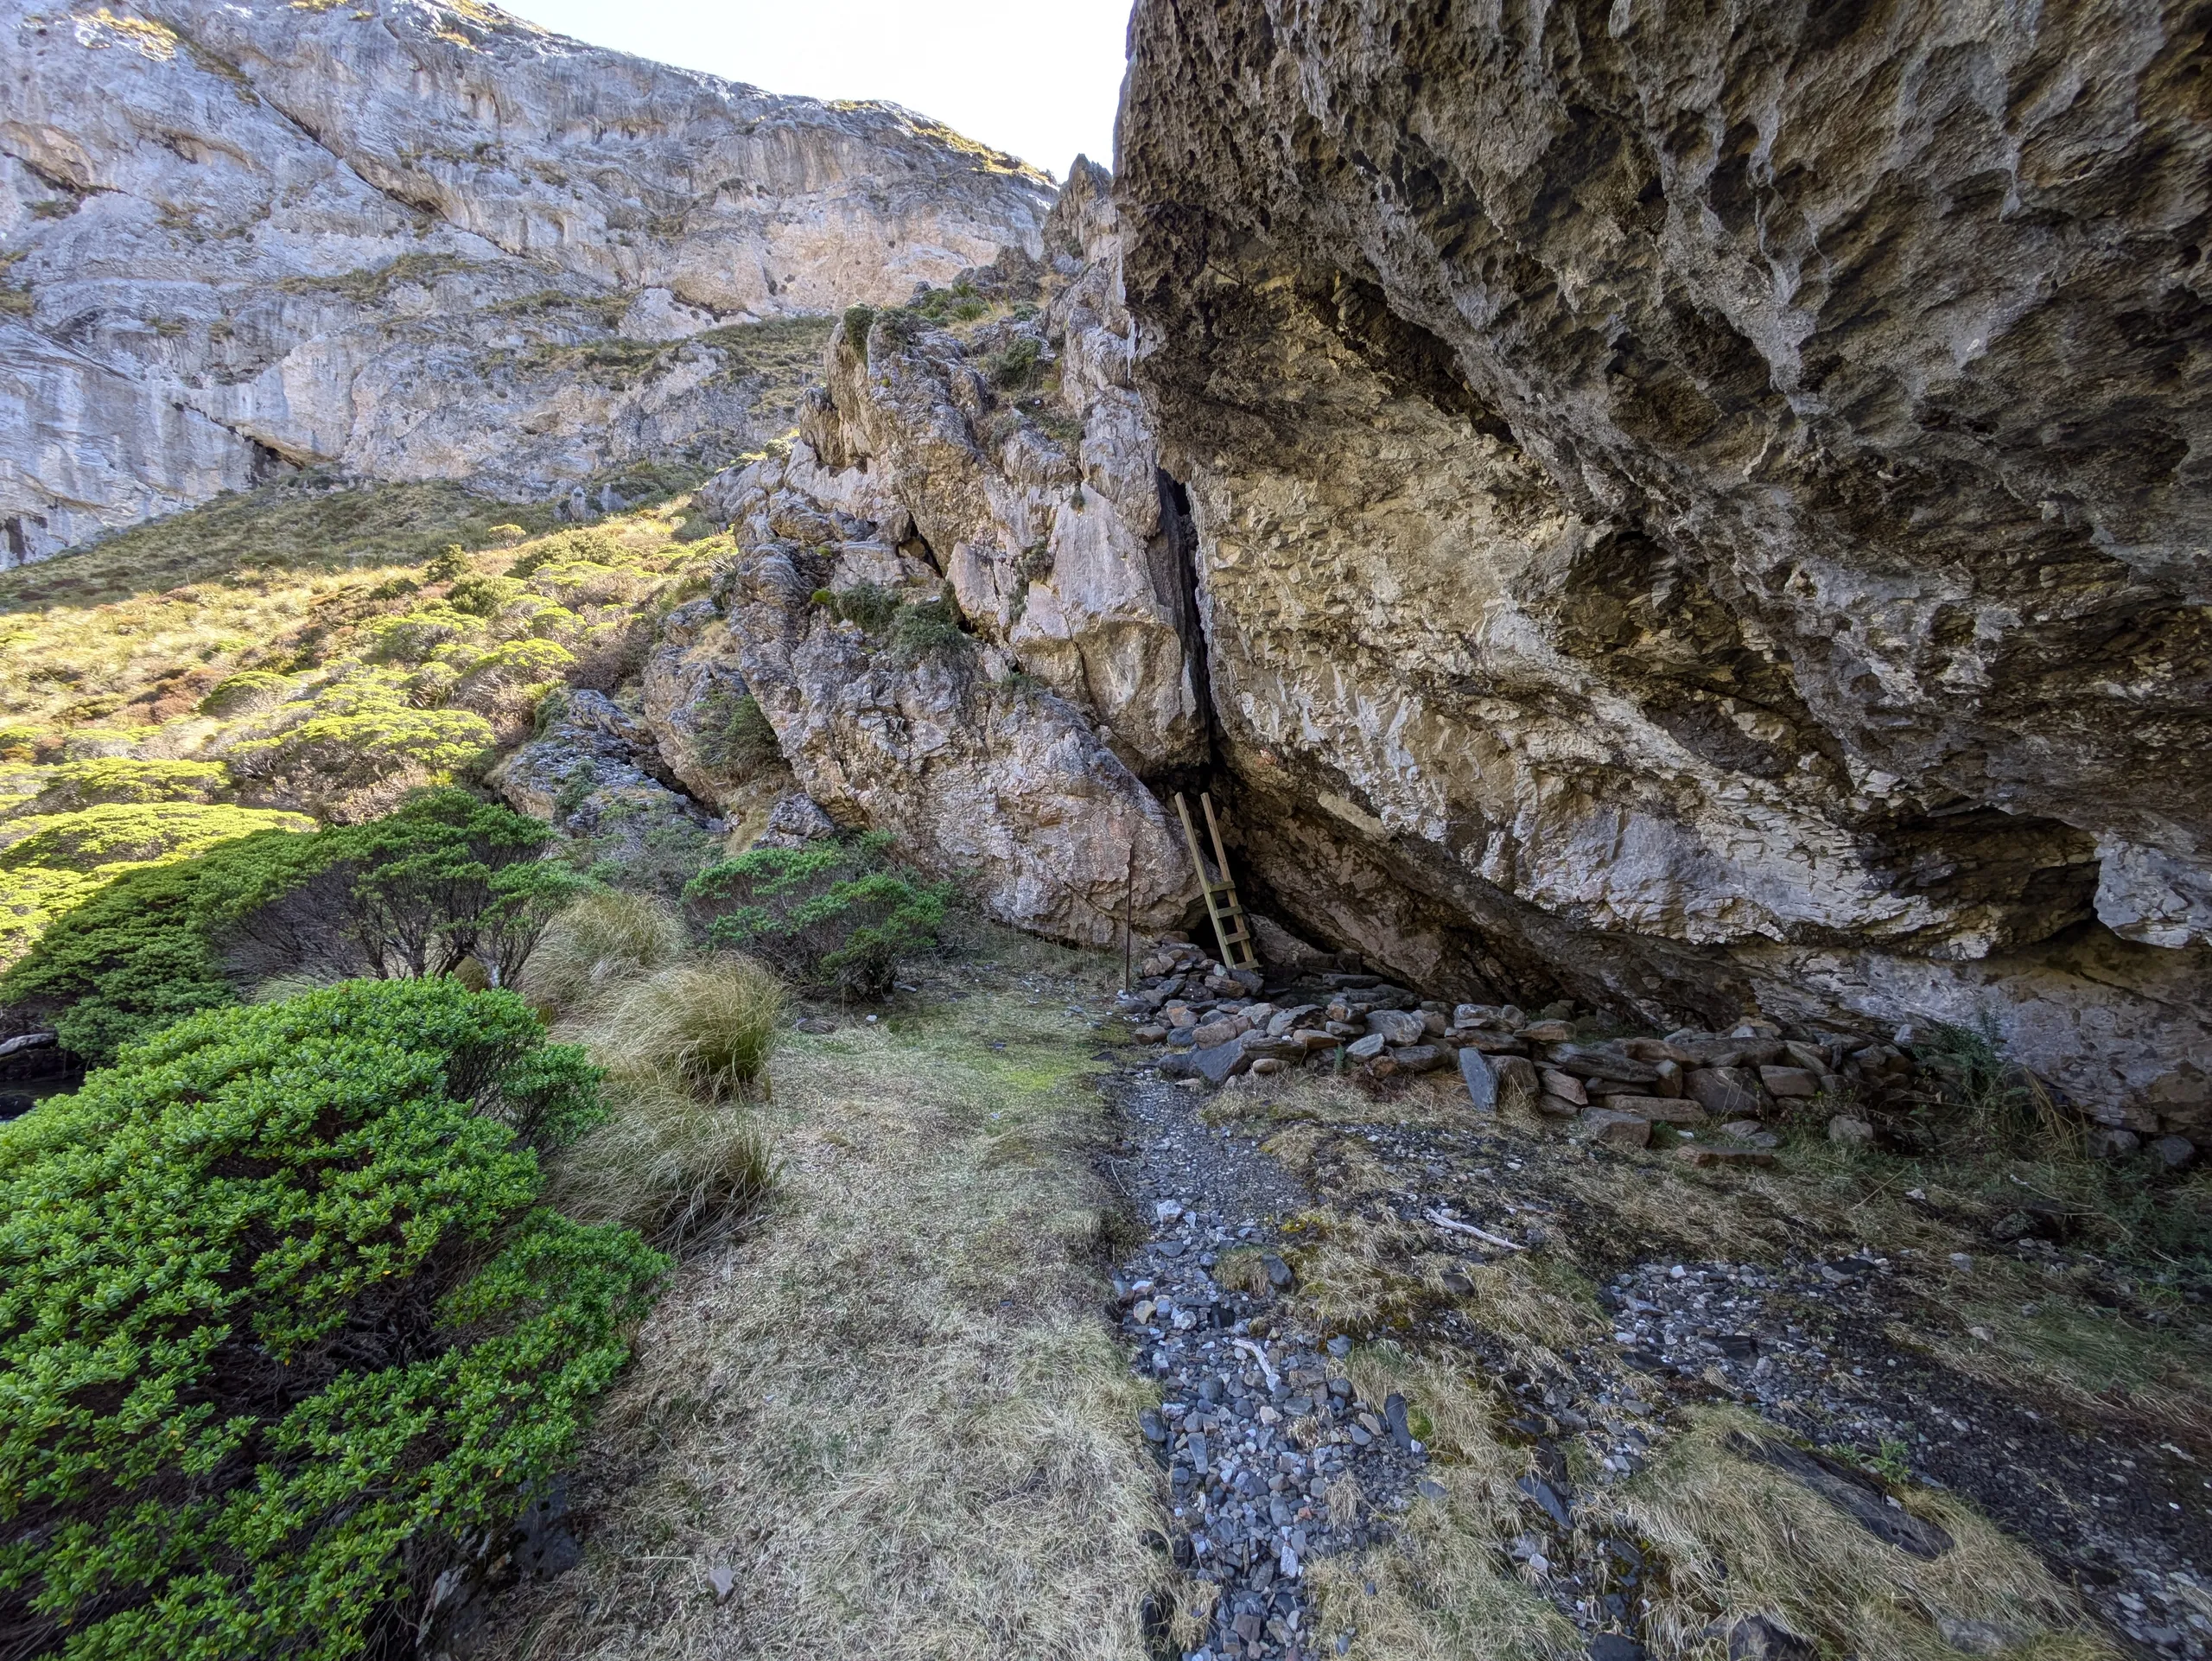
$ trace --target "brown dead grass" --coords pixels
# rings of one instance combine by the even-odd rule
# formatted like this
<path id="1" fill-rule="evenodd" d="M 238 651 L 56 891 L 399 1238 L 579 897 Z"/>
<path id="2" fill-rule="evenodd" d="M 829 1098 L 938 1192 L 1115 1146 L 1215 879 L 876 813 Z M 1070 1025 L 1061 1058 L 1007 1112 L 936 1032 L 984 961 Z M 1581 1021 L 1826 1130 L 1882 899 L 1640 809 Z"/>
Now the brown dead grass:
<path id="1" fill-rule="evenodd" d="M 578 1485 L 593 1519 L 583 1565 L 555 1582 L 512 1594 L 498 1612 L 486 1652 L 505 1658 L 753 1656 L 827 1658 L 1141 1657 L 1141 1607 L 1167 1587 L 1163 1562 L 1141 1539 L 1162 1524 L 1135 1416 L 1146 1400 L 1097 1314 L 1106 1198 L 1090 1166 L 1104 1111 L 1087 1080 L 1090 1037 L 1061 1013 L 1076 994 L 1024 947 L 1025 964 L 995 994 L 791 1041 L 773 1065 L 773 1105 L 758 1112 L 785 1165 L 777 1196 L 743 1242 L 707 1251 L 688 1265 L 641 1334 L 639 1360 L 610 1397 Z M 718 1601 L 710 1575 L 721 1569 L 734 1589 Z"/>
<path id="2" fill-rule="evenodd" d="M 1853 1655 L 1866 1661 L 1952 1661 L 1964 1651 L 1944 1638 L 1943 1626 L 1967 1621 L 2001 1636 L 2005 1655 L 2043 1661 L 2096 1661 L 2116 1654 L 2107 1639 L 2084 1624 L 2073 1594 L 2052 1578 L 2031 1553 L 1961 1502 L 1923 1490 L 1901 1491 L 1904 1507 L 1950 1532 L 1957 1545 L 1930 1561 L 1887 1544 L 1779 1470 L 1729 1451 L 1730 1432 L 1772 1435 L 1754 1416 L 1734 1410 L 1694 1410 L 1683 1429 L 1666 1441 L 1660 1461 L 1617 1494 L 1624 1517 L 1663 1557 L 1669 1574 L 1652 1593 L 1649 1633 L 1661 1652 L 1719 1656 L 1723 1646 L 1707 1628 L 1753 1613 L 1775 1616 L 1828 1654 Z"/>

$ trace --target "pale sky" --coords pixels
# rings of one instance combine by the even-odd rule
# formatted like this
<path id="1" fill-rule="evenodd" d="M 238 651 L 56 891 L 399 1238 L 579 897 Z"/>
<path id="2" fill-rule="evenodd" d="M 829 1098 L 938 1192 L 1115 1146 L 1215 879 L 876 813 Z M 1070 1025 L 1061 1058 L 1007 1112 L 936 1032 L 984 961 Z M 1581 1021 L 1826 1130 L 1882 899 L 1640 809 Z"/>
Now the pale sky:
<path id="1" fill-rule="evenodd" d="M 829 99 L 877 99 L 901 104 L 1063 178 L 1077 152 L 1112 166 L 1112 129 L 1122 77 L 1129 0 L 500 0 L 506 10 L 544 27 L 590 42 L 782 92 Z"/>

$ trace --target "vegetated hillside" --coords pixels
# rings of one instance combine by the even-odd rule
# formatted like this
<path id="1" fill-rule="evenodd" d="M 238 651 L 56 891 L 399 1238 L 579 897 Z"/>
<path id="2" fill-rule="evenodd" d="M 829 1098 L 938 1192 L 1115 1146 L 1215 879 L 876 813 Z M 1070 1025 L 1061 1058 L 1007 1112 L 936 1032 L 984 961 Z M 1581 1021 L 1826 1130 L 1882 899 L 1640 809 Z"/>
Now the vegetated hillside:
<path id="1" fill-rule="evenodd" d="M 316 465 L 386 480 L 469 480 L 519 501 L 560 495 L 645 457 L 716 465 L 788 426 L 789 413 L 749 360 L 772 326 L 861 301 L 888 304 L 1008 249 L 1034 253 L 1052 184 L 1027 165 L 898 108 L 782 97 L 585 46 L 482 4 L 408 0 L 219 7 L 162 1 L 67 11 L 0 0 L 10 73 L 0 85 L 0 386 L 15 415 L 0 428 L 0 565 L 45 557 L 133 522 Z"/>
<path id="2" fill-rule="evenodd" d="M 660 612 L 693 590 L 727 543 L 679 495 L 589 525 L 558 528 L 550 511 L 489 502 L 450 485 L 346 486 L 311 479 L 276 484 L 136 529 L 86 553 L 0 575 L 0 956 L 17 958 L 51 920 L 122 871 L 171 860 L 257 829 L 361 821 L 389 810 L 422 786 L 480 779 L 498 754 L 527 735 L 544 695 L 566 684 L 611 690 L 636 673 Z"/>

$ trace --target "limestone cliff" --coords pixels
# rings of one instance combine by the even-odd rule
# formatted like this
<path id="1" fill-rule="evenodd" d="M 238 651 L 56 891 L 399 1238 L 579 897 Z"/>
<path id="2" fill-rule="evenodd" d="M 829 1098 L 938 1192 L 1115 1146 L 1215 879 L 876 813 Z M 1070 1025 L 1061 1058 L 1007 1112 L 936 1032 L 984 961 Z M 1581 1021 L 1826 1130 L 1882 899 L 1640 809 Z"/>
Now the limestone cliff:
<path id="1" fill-rule="evenodd" d="M 43 557 L 99 532 L 307 464 L 390 480 L 467 479 L 513 497 L 546 496 L 634 463 L 711 464 L 789 427 L 798 367 L 815 362 L 821 334 L 784 321 L 861 301 L 892 302 L 1009 248 L 1036 255 L 1052 188 L 1043 175 L 899 109 L 779 97 L 552 36 L 475 0 L 377 0 L 55 9 L 0 2 L 0 563 Z"/>
<path id="2" fill-rule="evenodd" d="M 719 805 L 733 801 L 755 771 L 722 738 L 736 699 L 754 699 L 797 780 L 837 821 L 897 832 L 903 850 L 926 868 L 977 881 L 985 909 L 1007 922 L 1092 945 L 1111 942 L 1126 909 L 1140 928 L 1179 922 L 1190 884 L 1185 857 L 1157 799 L 1141 783 L 1202 762 L 1207 753 L 1189 576 L 1141 410 L 1131 387 L 1108 175 L 1079 159 L 1045 227 L 1046 264 L 1007 258 L 908 309 L 849 310 L 826 351 L 823 386 L 804 400 L 798 441 L 782 454 L 718 476 L 700 493 L 731 522 L 741 551 L 712 598 L 671 613 L 644 676 L 644 707 L 662 755 L 686 785 Z"/>
<path id="3" fill-rule="evenodd" d="M 1431 987 L 1539 998 L 1552 988 L 1643 1019 L 1730 1019 L 1756 1005 L 1796 1021 L 1993 1017 L 2018 1053 L 2107 1111 L 2202 1122 L 2212 1056 L 2204 990 L 2212 911 L 2212 648 L 2206 211 L 2212 175 L 2202 16 L 2181 3 L 2018 13 L 1976 5 L 1780 5 L 1692 16 L 1632 0 L 1507 9 L 1141 0 L 1122 119 L 1119 197 L 1139 385 L 1194 518 L 1212 708 L 1247 861 L 1291 914 Z"/>

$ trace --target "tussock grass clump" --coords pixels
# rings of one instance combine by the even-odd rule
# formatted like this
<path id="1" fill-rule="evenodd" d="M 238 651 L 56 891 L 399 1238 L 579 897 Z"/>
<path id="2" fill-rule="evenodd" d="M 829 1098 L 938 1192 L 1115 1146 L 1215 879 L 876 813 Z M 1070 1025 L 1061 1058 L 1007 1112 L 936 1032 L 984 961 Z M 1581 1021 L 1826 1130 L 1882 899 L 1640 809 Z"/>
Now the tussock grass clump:
<path id="1" fill-rule="evenodd" d="M 1718 1613 L 1724 1622 L 1756 1613 L 1776 1616 L 1827 1654 L 1853 1655 L 1872 1661 L 1947 1661 L 1962 1651 L 2005 1652 L 2045 1661 L 2088 1661 L 2115 1653 L 2082 1620 L 2075 1598 L 2024 1548 L 1967 1505 L 1942 1495 L 1904 1488 L 1893 1496 L 1904 1510 L 1941 1527 L 1955 1544 L 1929 1560 L 1884 1542 L 1833 1504 L 1772 1466 L 1745 1455 L 1731 1435 L 1764 1441 L 1772 1431 L 1747 1412 L 1699 1410 L 1686 1433 L 1669 1441 L 1664 1458 L 1620 1492 L 1628 1518 L 1669 1563 L 1669 1575 L 1654 1594 L 1648 1629 L 1662 1653 L 1696 1646 Z"/>
<path id="2" fill-rule="evenodd" d="M 686 942 L 682 920 L 669 906 L 652 896 L 616 889 L 601 889 L 586 895 L 559 914 L 550 926 L 527 967 L 519 990 L 543 1014 L 559 1015 L 579 1011 L 626 981 L 674 964 L 683 954 Z"/>
<path id="3" fill-rule="evenodd" d="M 776 1181 L 768 1144 L 746 1108 L 728 1101 L 702 1101 L 671 1066 L 634 1066 L 611 1071 L 601 1089 L 610 1119 L 558 1163 L 549 1197 L 558 1210 L 582 1221 L 627 1225 L 659 1250 L 683 1253 L 721 1238 L 763 1199 Z"/>
<path id="4" fill-rule="evenodd" d="M 712 1101 L 734 1100 L 764 1080 L 787 998 L 785 986 L 772 971 L 751 958 L 724 954 L 706 960 L 673 963 L 626 985 L 609 1008 L 600 1051 L 615 1072 L 665 1068 L 690 1090 Z"/>

